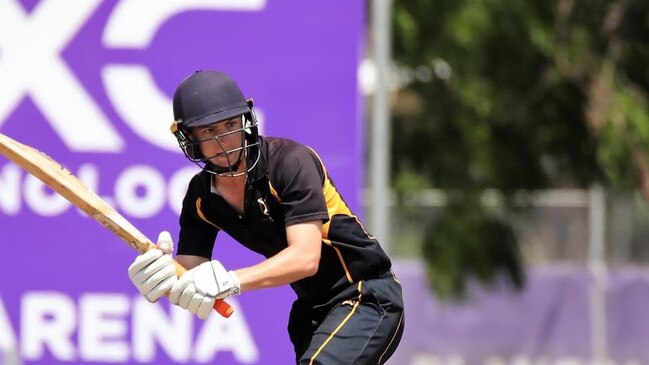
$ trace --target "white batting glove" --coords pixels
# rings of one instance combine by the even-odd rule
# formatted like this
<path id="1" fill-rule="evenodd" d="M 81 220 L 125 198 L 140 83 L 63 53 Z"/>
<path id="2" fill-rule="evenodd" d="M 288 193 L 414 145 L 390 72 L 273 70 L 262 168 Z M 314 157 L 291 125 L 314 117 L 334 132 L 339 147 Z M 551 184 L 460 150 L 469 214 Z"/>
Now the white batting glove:
<path id="1" fill-rule="evenodd" d="M 216 260 L 203 263 L 198 266 L 187 271 L 172 287 L 170 291 L 169 300 L 173 303 L 183 308 L 188 310 L 202 319 L 207 319 L 211 313 L 216 299 L 223 299 L 239 293 L 240 289 L 240 283 L 236 274 L 232 271 L 226 271 L 222 264 Z"/>
<path id="2" fill-rule="evenodd" d="M 157 244 L 158 248 L 151 249 L 145 253 L 138 256 L 128 269 L 128 273 L 131 280 L 141 294 L 150 302 L 155 302 L 167 293 L 178 280 L 176 274 L 175 267 L 170 253 L 173 251 L 173 242 L 169 233 L 163 230 L 159 235 Z"/>

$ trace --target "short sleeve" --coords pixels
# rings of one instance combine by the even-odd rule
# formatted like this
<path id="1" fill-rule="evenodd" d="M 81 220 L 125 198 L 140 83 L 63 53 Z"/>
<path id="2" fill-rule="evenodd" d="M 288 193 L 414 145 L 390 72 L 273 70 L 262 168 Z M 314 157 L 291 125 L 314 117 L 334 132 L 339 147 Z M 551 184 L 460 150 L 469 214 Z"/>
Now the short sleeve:
<path id="1" fill-rule="evenodd" d="M 194 255 L 211 259 L 215 241 L 219 229 L 200 218 L 205 215 L 201 211 L 202 207 L 201 190 L 201 186 L 205 177 L 200 174 L 194 177 L 190 183 L 186 194 L 183 200 L 182 208 L 179 220 L 180 226 L 180 231 L 177 252 L 178 255 Z"/>
<path id="2" fill-rule="evenodd" d="M 277 162 L 273 169 L 274 172 L 271 177 L 271 184 L 278 194 L 284 211 L 285 225 L 290 225 L 308 221 L 321 220 L 325 223 L 329 219 L 326 202 L 323 192 L 323 185 L 325 178 L 324 170 L 318 157 L 306 146 L 295 144 L 286 148 L 282 157 Z"/>

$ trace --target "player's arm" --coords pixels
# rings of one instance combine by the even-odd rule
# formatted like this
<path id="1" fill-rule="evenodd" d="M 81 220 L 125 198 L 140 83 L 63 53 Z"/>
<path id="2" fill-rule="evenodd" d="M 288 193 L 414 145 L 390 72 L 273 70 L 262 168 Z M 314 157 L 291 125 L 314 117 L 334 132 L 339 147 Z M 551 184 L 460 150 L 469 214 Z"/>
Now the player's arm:
<path id="1" fill-rule="evenodd" d="M 274 256 L 256 265 L 235 270 L 240 282 L 241 291 L 245 291 L 278 286 L 292 283 L 306 277 L 312 276 L 317 272 L 320 259 L 322 239 L 322 221 L 318 220 L 290 225 L 286 228 L 288 246 Z"/>
<path id="2" fill-rule="evenodd" d="M 209 259 L 200 256 L 180 254 L 176 256 L 176 261 L 182 266 L 188 270 L 200 265 L 201 264 L 205 262 L 209 261 Z"/>
<path id="3" fill-rule="evenodd" d="M 169 296 L 171 302 L 195 314 L 200 318 L 205 319 L 211 314 L 215 300 L 239 294 L 243 290 L 259 289 L 287 284 L 315 274 L 317 271 L 320 258 L 322 234 L 322 220 L 313 221 L 290 225 L 286 229 L 288 246 L 273 257 L 267 259 L 256 265 L 234 271 L 227 271 L 219 261 L 188 255 L 178 255 L 185 257 L 177 258 L 178 262 L 189 267 L 196 265 L 189 270 L 172 285 Z"/>

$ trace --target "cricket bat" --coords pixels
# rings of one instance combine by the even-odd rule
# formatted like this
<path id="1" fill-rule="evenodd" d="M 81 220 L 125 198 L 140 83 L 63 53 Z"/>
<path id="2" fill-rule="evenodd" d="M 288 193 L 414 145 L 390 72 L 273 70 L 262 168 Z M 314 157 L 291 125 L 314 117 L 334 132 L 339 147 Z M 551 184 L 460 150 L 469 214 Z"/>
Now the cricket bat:
<path id="1" fill-rule="evenodd" d="M 134 226 L 89 188 L 83 182 L 57 162 L 42 152 L 31 147 L 20 143 L 0 133 L 0 153 L 43 182 L 110 231 L 118 236 L 138 252 L 143 253 L 156 246 Z M 217 300 L 214 305 L 214 309 L 223 316 L 227 318 L 233 313 L 233 308 L 223 300 Z M 180 277 L 187 270 L 175 261 L 176 274 Z"/>

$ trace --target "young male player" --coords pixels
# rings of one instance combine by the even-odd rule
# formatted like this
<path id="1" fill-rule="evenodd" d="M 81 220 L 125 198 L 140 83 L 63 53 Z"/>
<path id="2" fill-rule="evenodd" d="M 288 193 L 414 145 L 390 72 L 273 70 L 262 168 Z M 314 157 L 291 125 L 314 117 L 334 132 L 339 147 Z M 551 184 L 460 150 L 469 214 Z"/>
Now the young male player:
<path id="1" fill-rule="evenodd" d="M 401 338 L 404 320 L 401 286 L 391 271 L 391 263 L 377 240 L 368 233 L 337 191 L 322 161 L 312 149 L 289 139 L 259 136 L 252 101 L 245 99 L 237 84 L 227 75 L 214 71 L 199 71 L 186 78 L 176 89 L 173 100 L 174 120 L 173 131 L 186 157 L 204 168 L 190 182 L 183 204 L 176 260 L 190 270 L 180 278 L 176 278 L 168 247 L 161 246 L 137 257 L 129 269 L 129 276 L 140 292 L 152 303 L 170 291 L 170 301 L 205 319 L 211 314 L 214 301 L 253 290 L 289 284 L 298 296 L 290 312 L 288 328 L 298 364 L 382 364 L 392 355 Z M 218 260 L 211 260 L 216 235 L 222 230 L 251 250 L 267 258 L 256 265 L 227 271 Z"/>

